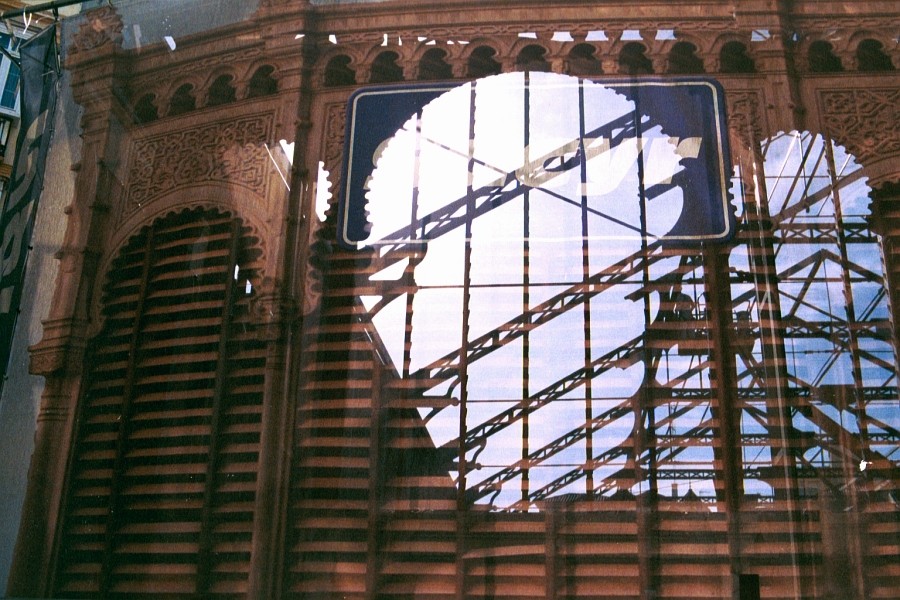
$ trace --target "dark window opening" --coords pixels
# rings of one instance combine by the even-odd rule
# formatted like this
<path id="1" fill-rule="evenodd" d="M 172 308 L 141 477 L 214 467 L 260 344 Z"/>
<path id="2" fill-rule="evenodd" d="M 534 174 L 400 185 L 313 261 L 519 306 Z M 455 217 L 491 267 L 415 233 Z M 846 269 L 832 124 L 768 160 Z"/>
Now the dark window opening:
<path id="1" fill-rule="evenodd" d="M 473 51 L 469 58 L 467 66 L 467 76 L 471 78 L 477 78 L 500 74 L 502 70 L 502 65 L 494 59 L 496 52 L 494 49 L 488 46 L 480 46 Z"/>
<path id="2" fill-rule="evenodd" d="M 865 39 L 858 45 L 856 54 L 858 69 L 859 71 L 870 72 L 891 71 L 895 69 L 890 57 L 883 50 L 883 45 L 880 41 L 872 39 Z"/>
<path id="3" fill-rule="evenodd" d="M 400 58 L 397 53 L 391 51 L 387 51 L 379 54 L 372 63 L 371 72 L 370 83 L 381 83 L 398 82 L 404 80 L 403 71 L 396 61 Z"/>
<path id="4" fill-rule="evenodd" d="M 446 51 L 436 48 L 432 48 L 425 52 L 419 64 L 418 80 L 432 80 L 453 79 L 452 67 L 445 60 L 447 55 Z"/>
<path id="5" fill-rule="evenodd" d="M 184 84 L 175 91 L 171 100 L 169 110 L 169 116 L 176 116 L 196 109 L 196 100 L 193 94 L 193 86 L 190 84 Z"/>
<path id="6" fill-rule="evenodd" d="M 678 42 L 673 47 L 669 55 L 668 72 L 672 74 L 693 74 L 704 73 L 705 71 L 702 59 L 696 55 L 696 46 L 688 42 Z"/>
<path id="7" fill-rule="evenodd" d="M 587 76 L 599 75 L 603 73 L 602 64 L 596 56 L 596 48 L 590 44 L 582 43 L 573 47 L 568 56 L 568 68 L 570 75 Z"/>
<path id="8" fill-rule="evenodd" d="M 733 41 L 725 44 L 722 49 L 720 54 L 721 72 L 726 73 L 756 73 L 756 68 L 753 59 L 748 55 L 746 46 L 742 42 Z"/>
<path id="9" fill-rule="evenodd" d="M 547 51 L 543 47 L 536 45 L 529 45 L 522 49 L 516 59 L 516 70 L 521 71 L 534 71 L 547 72 L 551 71 L 551 67 L 545 56 Z"/>
<path id="10" fill-rule="evenodd" d="M 646 55 L 646 49 L 644 45 L 636 42 L 630 42 L 625 45 L 619 55 L 619 62 L 620 72 L 631 75 L 636 75 L 653 74 L 653 69 L 652 62 Z"/>
<path id="11" fill-rule="evenodd" d="M 839 57 L 834 54 L 832 44 L 820 40 L 812 43 L 809 48 L 808 62 L 810 71 L 823 73 L 828 72 L 840 72 L 844 70 Z"/>
<path id="12" fill-rule="evenodd" d="M 352 85 L 356 83 L 356 78 L 354 70 L 349 67 L 351 61 L 350 57 L 345 55 L 339 55 L 331 58 L 328 62 L 325 68 L 324 79 L 324 85 L 327 87 L 335 87 L 339 86 Z"/>
<path id="13" fill-rule="evenodd" d="M 155 104 L 155 96 L 152 94 L 146 94 L 140 98 L 134 107 L 134 116 L 136 123 L 142 124 L 151 122 L 158 119 L 158 110 Z"/>
<path id="14" fill-rule="evenodd" d="M 277 91 L 277 82 L 273 75 L 274 71 L 274 67 L 267 65 L 263 65 L 256 70 L 252 76 L 248 88 L 248 98 L 260 97 L 275 94 Z"/>
<path id="15" fill-rule="evenodd" d="M 234 102 L 236 98 L 236 91 L 232 84 L 233 76 L 226 74 L 220 76 L 214 80 L 210 87 L 207 102 L 207 106 L 215 106 Z"/>

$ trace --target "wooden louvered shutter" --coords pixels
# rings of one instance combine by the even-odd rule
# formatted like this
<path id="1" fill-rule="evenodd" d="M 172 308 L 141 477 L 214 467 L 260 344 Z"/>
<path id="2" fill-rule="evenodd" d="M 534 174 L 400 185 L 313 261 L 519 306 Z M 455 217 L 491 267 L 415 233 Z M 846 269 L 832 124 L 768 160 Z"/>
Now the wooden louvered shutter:
<path id="1" fill-rule="evenodd" d="M 240 221 L 220 212 L 199 209 L 172 214 L 155 222 L 131 240 L 110 269 L 103 299 L 104 327 L 92 344 L 75 439 L 55 575 L 55 594 L 65 598 L 106 596 L 241 597 L 247 586 L 261 426 L 264 349 L 250 322 L 250 306 L 258 276 L 259 250 Z"/>

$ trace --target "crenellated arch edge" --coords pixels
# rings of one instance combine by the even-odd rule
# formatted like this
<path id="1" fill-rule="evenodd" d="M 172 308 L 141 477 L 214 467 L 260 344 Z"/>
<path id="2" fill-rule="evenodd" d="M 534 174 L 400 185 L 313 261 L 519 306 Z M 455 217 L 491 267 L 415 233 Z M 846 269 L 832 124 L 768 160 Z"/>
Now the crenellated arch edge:
<path id="1" fill-rule="evenodd" d="M 98 261 L 98 275 L 94 286 L 102 286 L 107 274 L 116 258 L 129 241 L 143 229 L 155 222 L 177 213 L 200 209 L 217 211 L 240 219 L 248 234 L 256 240 L 256 245 L 261 251 L 260 263 L 265 277 L 272 254 L 271 241 L 276 237 L 272 229 L 273 225 L 266 210 L 265 199 L 235 184 L 217 182 L 192 185 L 155 199 L 119 223 L 104 246 L 105 251 Z M 89 335 L 94 335 L 102 325 L 99 302 L 85 308 L 90 312 Z"/>
<path id="2" fill-rule="evenodd" d="M 889 184 L 900 185 L 900 156 L 900 152 L 895 152 L 890 154 L 882 155 L 866 160 L 863 164 L 864 172 L 868 179 L 869 186 L 874 190 L 878 190 Z"/>
<path id="3" fill-rule="evenodd" d="M 869 183 L 871 188 L 869 208 L 870 213 L 868 219 L 873 231 L 884 239 L 895 235 L 895 227 L 892 227 L 900 213 L 900 171 L 897 167 L 900 156 L 887 156 L 871 165 L 866 165 L 866 171 L 869 175 Z"/>

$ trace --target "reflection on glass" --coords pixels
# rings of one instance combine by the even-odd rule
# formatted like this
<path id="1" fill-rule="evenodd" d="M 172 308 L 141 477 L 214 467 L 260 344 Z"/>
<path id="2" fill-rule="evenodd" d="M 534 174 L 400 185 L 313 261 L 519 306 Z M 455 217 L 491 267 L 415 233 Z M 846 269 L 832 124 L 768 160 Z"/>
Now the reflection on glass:
<path id="1" fill-rule="evenodd" d="M 792 132 L 768 140 L 763 146 L 767 211 L 773 223 L 772 237 L 759 242 L 758 255 L 769 254 L 774 258 L 777 284 L 741 283 L 733 286 L 735 326 L 744 343 L 736 344 L 738 379 L 744 402 L 743 418 L 745 490 L 764 497 L 817 496 L 821 488 L 852 506 L 857 495 L 881 490 L 897 457 L 896 439 L 900 421 L 897 405 L 896 363 L 889 333 L 887 298 L 877 240 L 866 224 L 870 190 L 855 159 L 840 147 L 812 134 Z M 758 270 L 752 253 L 737 249 L 732 254 L 732 268 L 745 274 Z M 882 468 L 868 471 L 863 479 L 854 473 L 860 463 L 870 461 Z M 770 438 L 774 435 L 787 438 L 787 452 Z M 776 325 L 773 306 L 780 310 L 780 324 Z M 783 370 L 774 366 L 782 355 Z"/>
<path id="2" fill-rule="evenodd" d="M 448 91 L 415 115 L 379 151 L 367 195 L 371 228 L 365 244 L 374 247 L 377 263 L 366 288 L 379 291 L 361 298 L 407 397 L 413 397 L 432 442 L 456 458 L 447 468 L 472 503 L 528 510 L 547 498 L 570 494 L 588 497 L 652 490 L 678 494 L 676 480 L 688 479 L 681 489 L 714 495 L 712 446 L 685 448 L 674 442 L 685 436 L 709 435 L 711 426 L 708 345 L 704 331 L 703 269 L 696 260 L 661 248 L 660 242 L 681 216 L 684 192 L 670 181 L 682 168 L 682 157 L 697 155 L 638 112 L 633 101 L 599 84 L 560 75 L 530 72 L 491 77 Z M 637 430 L 649 427 L 667 441 L 652 449 L 635 444 Z"/>

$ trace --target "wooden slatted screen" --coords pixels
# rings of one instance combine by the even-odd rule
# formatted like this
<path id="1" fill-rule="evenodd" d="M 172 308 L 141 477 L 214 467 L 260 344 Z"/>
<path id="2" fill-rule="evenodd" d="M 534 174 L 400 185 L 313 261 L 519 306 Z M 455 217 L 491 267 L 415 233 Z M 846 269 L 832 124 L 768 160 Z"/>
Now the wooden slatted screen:
<path id="1" fill-rule="evenodd" d="M 124 248 L 110 270 L 103 296 L 104 327 L 90 348 L 84 396 L 81 403 L 55 573 L 55 594 L 65 598 L 106 596 L 241 597 L 248 578 L 261 420 L 264 349 L 250 322 L 249 309 L 258 277 L 259 245 L 240 220 L 216 211 L 196 209 L 170 214 L 141 231 Z"/>

